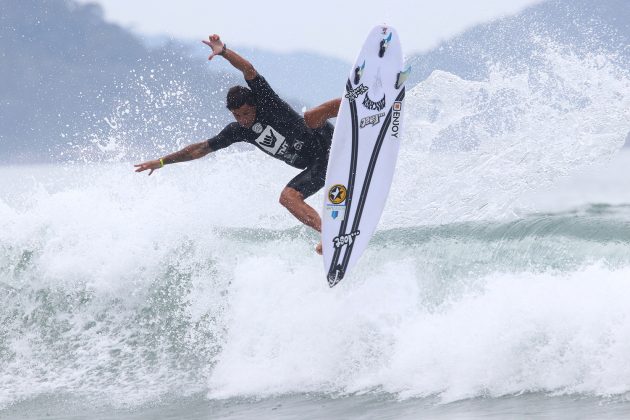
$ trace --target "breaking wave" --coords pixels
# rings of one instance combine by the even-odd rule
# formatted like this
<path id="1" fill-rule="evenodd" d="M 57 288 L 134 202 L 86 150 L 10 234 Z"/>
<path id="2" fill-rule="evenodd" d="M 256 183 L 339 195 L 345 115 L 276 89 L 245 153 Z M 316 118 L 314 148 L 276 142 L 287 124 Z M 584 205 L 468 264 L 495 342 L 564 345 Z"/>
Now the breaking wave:
<path id="1" fill-rule="evenodd" d="M 384 392 L 400 397 L 437 396 L 443 401 L 533 392 L 576 393 L 603 396 L 627 394 L 630 363 L 630 282 L 630 208 L 624 204 L 588 203 L 564 212 L 540 213 L 516 204 L 524 192 L 546 188 L 562 177 L 618 153 L 630 128 L 630 79 L 603 56 L 578 57 L 548 51 L 540 67 L 519 74 L 497 67 L 486 82 L 470 82 L 440 71 L 410 90 L 406 106 L 407 131 L 391 196 L 379 230 L 353 273 L 333 290 L 327 287 L 321 260 L 312 250 L 319 237 L 293 220 L 277 203 L 279 192 L 296 171 L 257 153 L 221 151 L 205 161 L 170 166 L 149 177 L 133 173 L 125 146 L 126 122 L 134 113 L 122 113 L 104 135 L 110 142 L 89 138 L 85 145 L 106 145 L 108 159 L 85 158 L 80 165 L 0 168 L 4 182 L 0 191 L 0 407 L 48 394 L 69 394 L 97 403 L 127 406 L 202 393 L 215 398 L 318 392 L 329 394 Z M 73 152 L 100 153 L 98 148 L 91 150 L 73 145 Z M 319 209 L 321 193 L 309 201 Z M 105 159 L 119 163 L 84 164 Z M 167 98 L 185 100 L 185 93 Z"/>

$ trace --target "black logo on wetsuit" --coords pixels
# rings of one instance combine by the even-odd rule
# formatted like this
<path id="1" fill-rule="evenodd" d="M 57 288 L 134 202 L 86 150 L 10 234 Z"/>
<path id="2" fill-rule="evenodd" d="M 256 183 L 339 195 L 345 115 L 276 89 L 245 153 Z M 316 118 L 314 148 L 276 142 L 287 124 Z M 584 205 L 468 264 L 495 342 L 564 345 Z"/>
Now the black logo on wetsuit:
<path id="1" fill-rule="evenodd" d="M 270 131 L 264 138 L 260 145 L 262 145 L 266 147 L 272 148 L 274 147 L 277 140 L 276 136 L 274 135 L 273 131 Z"/>
<path id="2" fill-rule="evenodd" d="M 372 101 L 368 96 L 369 95 L 366 95 L 363 102 L 364 107 L 370 110 L 374 110 L 379 111 L 383 110 L 385 107 L 385 95 L 383 95 L 383 98 L 377 102 Z"/>

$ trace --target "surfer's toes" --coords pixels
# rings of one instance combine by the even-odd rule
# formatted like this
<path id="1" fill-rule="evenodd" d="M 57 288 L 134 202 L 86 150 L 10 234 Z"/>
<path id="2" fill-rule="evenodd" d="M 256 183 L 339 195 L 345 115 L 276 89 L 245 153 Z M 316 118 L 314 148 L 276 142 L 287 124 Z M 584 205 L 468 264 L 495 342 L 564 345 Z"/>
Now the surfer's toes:
<path id="1" fill-rule="evenodd" d="M 320 244 L 319 242 L 315 248 L 315 252 L 320 255 L 322 255 L 322 251 L 323 247 L 322 248 L 322 244 L 320 241 Z"/>

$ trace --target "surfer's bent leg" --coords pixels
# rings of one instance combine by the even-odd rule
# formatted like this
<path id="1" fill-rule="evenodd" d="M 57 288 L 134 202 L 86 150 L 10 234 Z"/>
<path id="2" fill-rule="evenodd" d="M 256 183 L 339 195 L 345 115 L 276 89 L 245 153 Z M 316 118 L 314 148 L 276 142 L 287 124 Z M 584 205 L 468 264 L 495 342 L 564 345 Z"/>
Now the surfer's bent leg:
<path id="1" fill-rule="evenodd" d="M 280 196 L 280 203 L 285 207 L 299 220 L 303 223 L 311 227 L 321 233 L 321 220 L 319 215 L 312 207 L 305 203 L 302 193 L 290 187 L 285 187 Z"/>
<path id="2" fill-rule="evenodd" d="M 314 163 L 291 180 L 281 193 L 279 201 L 285 207 L 299 220 L 319 232 L 321 232 L 321 219 L 318 213 L 311 207 L 304 200 L 318 191 L 324 186 L 327 162 L 323 159 Z"/>

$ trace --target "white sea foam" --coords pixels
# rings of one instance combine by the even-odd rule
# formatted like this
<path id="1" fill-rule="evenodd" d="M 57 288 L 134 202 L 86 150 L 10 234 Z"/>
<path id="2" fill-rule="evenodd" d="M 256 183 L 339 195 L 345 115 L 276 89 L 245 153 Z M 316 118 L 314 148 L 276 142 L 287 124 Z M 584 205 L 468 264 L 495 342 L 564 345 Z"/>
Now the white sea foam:
<path id="1" fill-rule="evenodd" d="M 315 282 L 305 281 L 309 270 L 299 270 L 278 279 L 269 261 L 253 259 L 239 268 L 230 300 L 232 308 L 227 343 L 211 378 L 212 398 L 245 394 L 258 395 L 298 392 L 333 392 L 350 393 L 376 389 L 398 393 L 401 397 L 439 395 L 446 401 L 483 396 L 491 397 L 528 392 L 580 393 L 604 396 L 630 392 L 627 379 L 630 374 L 630 319 L 628 269 L 613 271 L 596 265 L 576 272 L 559 274 L 545 273 L 498 273 L 476 280 L 477 290 L 430 311 L 418 304 L 418 274 L 404 262 L 388 268 L 388 287 L 384 289 L 382 273 L 375 273 L 362 283 L 334 295 Z"/>

